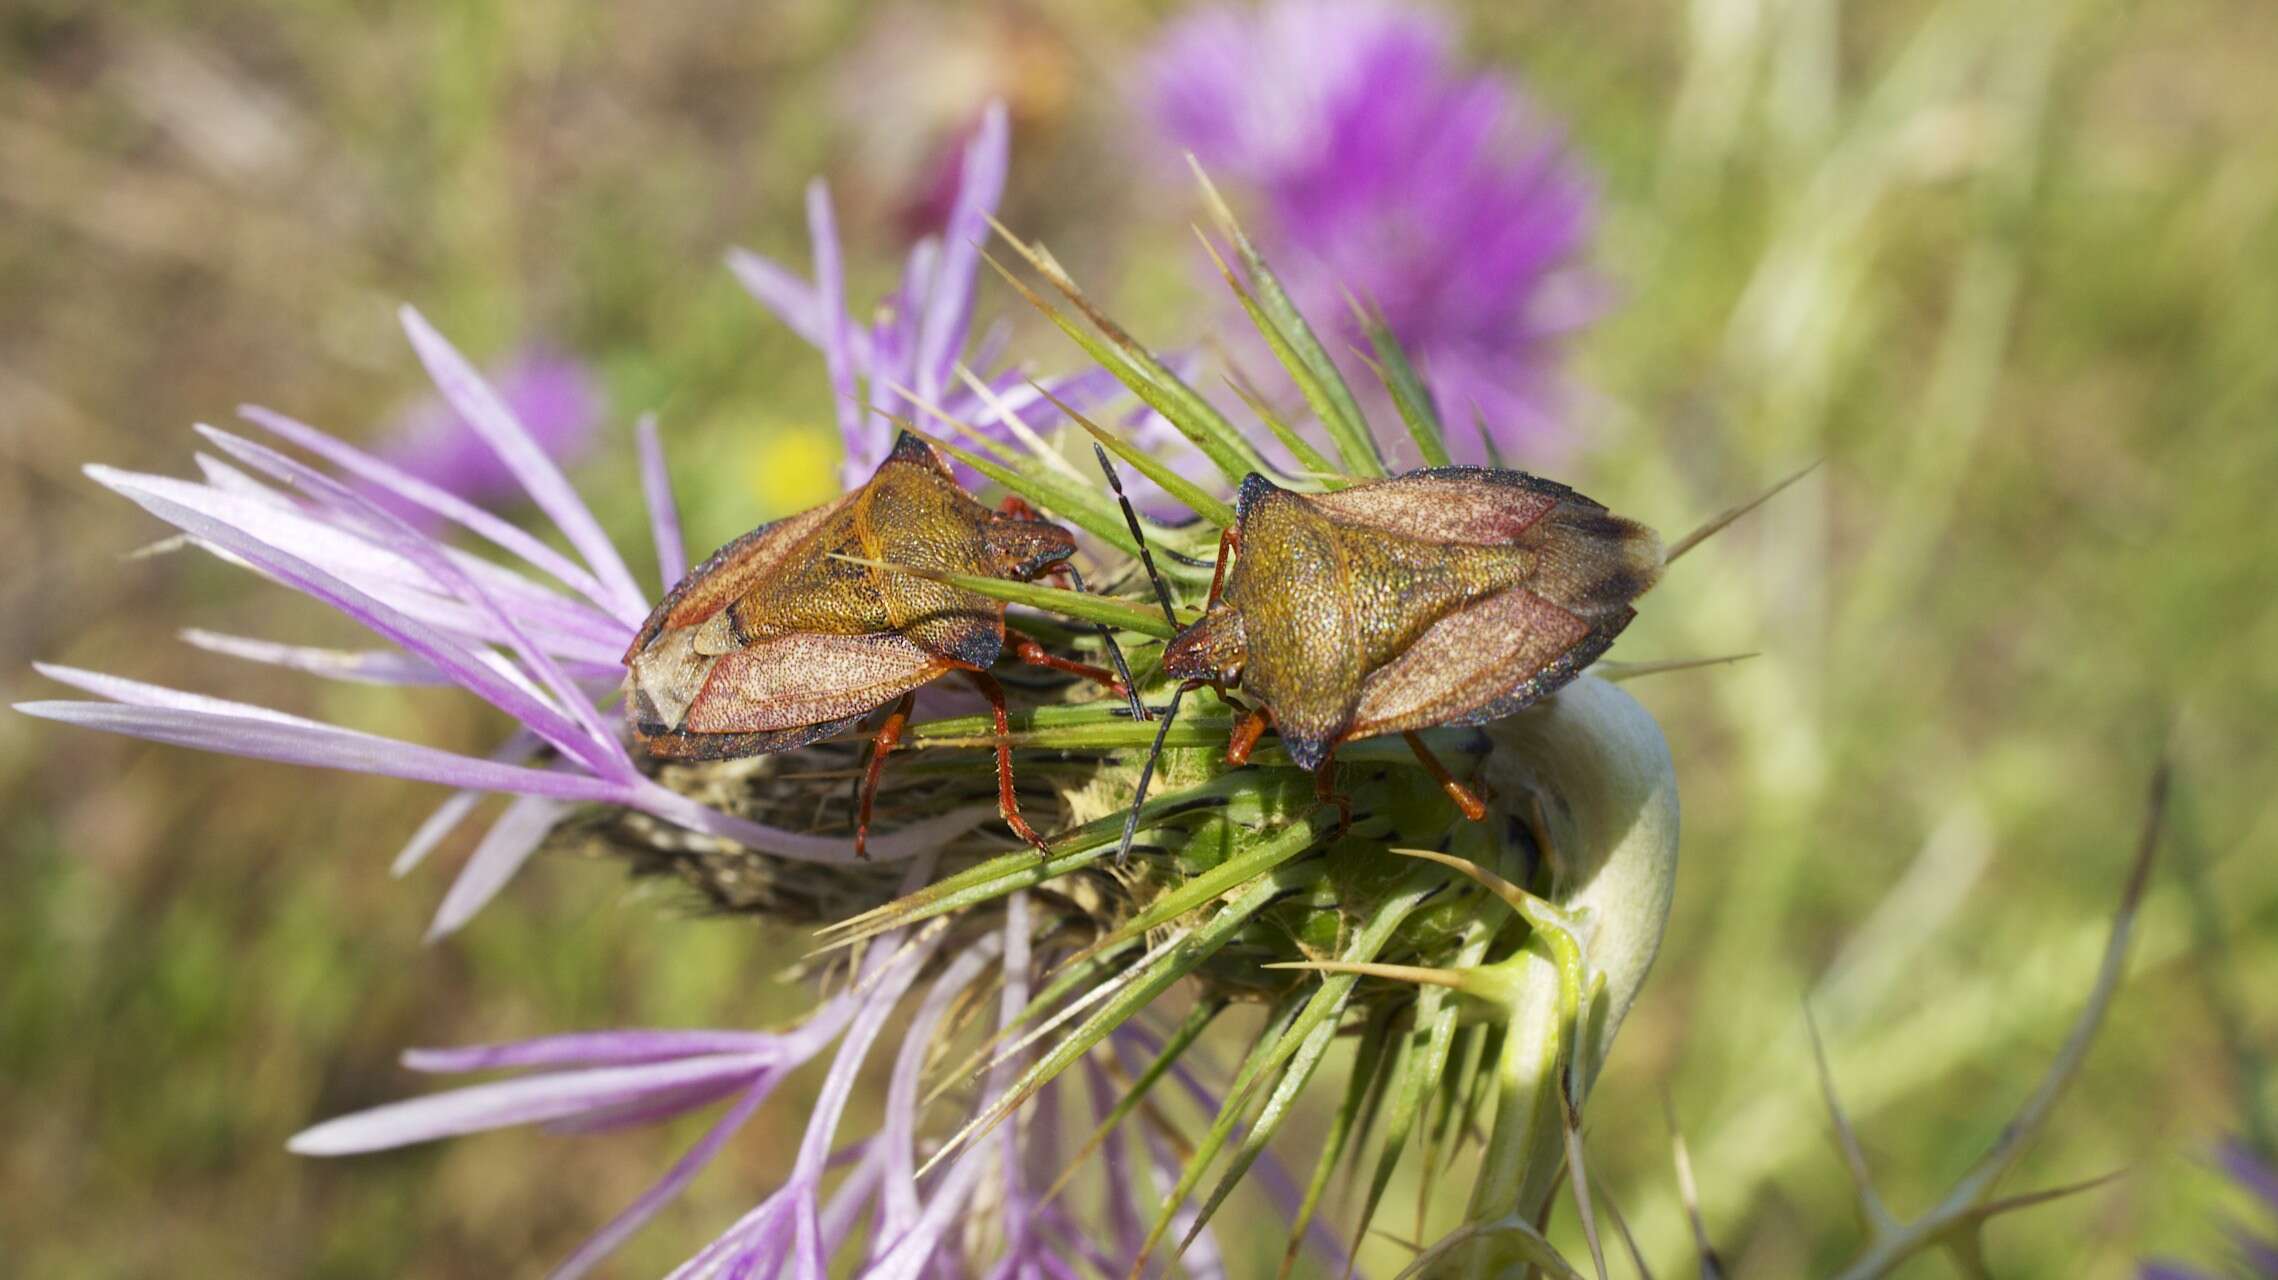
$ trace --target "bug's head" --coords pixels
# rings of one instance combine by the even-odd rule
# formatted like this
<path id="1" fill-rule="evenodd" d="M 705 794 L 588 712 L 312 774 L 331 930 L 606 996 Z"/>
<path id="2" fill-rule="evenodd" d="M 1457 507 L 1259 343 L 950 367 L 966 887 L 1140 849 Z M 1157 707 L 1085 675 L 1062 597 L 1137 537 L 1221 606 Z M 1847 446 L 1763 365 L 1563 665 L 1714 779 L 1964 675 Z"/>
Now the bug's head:
<path id="1" fill-rule="evenodd" d="M 1164 673 L 1179 679 L 1196 679 L 1233 686 L 1239 685 L 1246 658 L 1246 643 L 1241 615 L 1236 609 L 1221 603 L 1177 635 L 1166 646 L 1163 657 Z"/>
<path id="2" fill-rule="evenodd" d="M 1066 562 L 1077 550 L 1073 536 L 1060 526 L 1047 521 L 1001 514 L 992 520 L 984 536 L 988 550 L 998 576 L 1021 581 L 1030 581 Z"/>

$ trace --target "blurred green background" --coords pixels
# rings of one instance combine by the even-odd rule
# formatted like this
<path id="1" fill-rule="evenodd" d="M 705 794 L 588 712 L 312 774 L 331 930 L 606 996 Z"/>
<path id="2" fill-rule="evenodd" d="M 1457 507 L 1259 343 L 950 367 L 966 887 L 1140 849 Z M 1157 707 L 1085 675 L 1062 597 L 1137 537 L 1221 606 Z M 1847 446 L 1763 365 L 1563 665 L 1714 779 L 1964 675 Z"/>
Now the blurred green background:
<path id="1" fill-rule="evenodd" d="M 1638 660 L 1760 650 L 1752 662 L 1633 685 L 1667 725 L 1686 790 L 1686 866 L 1667 946 L 1590 1111 L 1592 1158 L 1667 1275 L 1689 1274 L 1662 1098 L 1689 1137 L 1711 1230 L 1736 1275 L 1813 1274 L 1843 1261 L 1860 1239 L 1811 1076 L 1800 1011 L 1809 999 L 1888 1199 L 1922 1208 L 1992 1139 L 2049 1060 L 2090 979 L 2154 759 L 2172 743 L 2179 803 L 2128 983 L 2094 1055 L 2014 1189 L 2122 1170 L 2116 1182 L 1993 1229 L 1999 1275 L 2121 1276 L 2143 1252 L 2214 1258 L 2230 1203 L 2203 1156 L 2278 1104 L 2258 1066 L 2278 1038 L 2278 757 L 2278 356 L 2278 9 L 2265 2 L 1476 4 L 1461 9 L 1469 57 L 1518 79 L 1569 127 L 1605 191 L 1596 260 L 1623 302 L 1572 348 L 1592 396 L 1568 479 L 1620 509 L 1677 530 L 1815 457 L 1820 471 L 1675 571 L 1618 651 Z M 610 396 L 608 438 L 578 477 L 629 547 L 643 529 L 626 423 L 658 409 L 698 550 L 832 491 L 836 449 L 820 362 L 741 294 L 718 262 L 734 242 L 803 262 L 802 183 L 832 178 L 862 299 L 887 280 L 928 161 L 990 94 L 1015 111 L 1009 223 L 1046 240 L 1152 341 L 1197 343 L 1223 310 L 1198 284 L 1191 191 L 1174 173 L 1134 162 L 1127 58 L 1165 15 L 1052 0 L 970 6 L 702 2 L 675 6 L 12 3 L 0 28 L 0 666 L 11 698 L 54 696 L 32 658 L 90 666 L 479 752 L 501 727 L 464 697 L 319 684 L 184 648 L 178 627 L 345 643 L 346 624 L 203 557 L 123 558 L 157 528 L 77 474 L 83 461 L 184 472 L 192 424 L 253 399 L 361 439 L 425 388 L 391 315 L 410 300 L 479 359 L 541 337 L 594 363 Z M 434 789 L 206 757 L 0 715 L 0 1271 L 27 1276 L 533 1274 L 635 1196 L 690 1140 L 688 1127 L 577 1140 L 520 1131 L 343 1163 L 289 1157 L 282 1142 L 311 1120 L 413 1091 L 397 1050 L 605 1025 L 757 1025 L 792 1007 L 775 975 L 802 940 L 690 914 L 601 864 L 541 861 L 459 938 L 419 944 L 461 839 L 406 885 L 385 871 Z M 617 1260 L 617 1274 L 657 1273 L 750 1205 L 786 1160 L 803 1111 L 791 1090 Z M 1022 321 L 1016 353 L 1064 369 L 1074 353 L 986 283 L 981 311 Z"/>

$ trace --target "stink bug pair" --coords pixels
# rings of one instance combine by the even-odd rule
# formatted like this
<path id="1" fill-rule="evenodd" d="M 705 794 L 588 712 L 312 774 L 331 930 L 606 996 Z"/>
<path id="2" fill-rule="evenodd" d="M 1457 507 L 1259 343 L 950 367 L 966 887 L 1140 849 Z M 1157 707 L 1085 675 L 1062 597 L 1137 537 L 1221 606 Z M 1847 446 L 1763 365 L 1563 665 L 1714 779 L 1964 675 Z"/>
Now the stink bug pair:
<path id="1" fill-rule="evenodd" d="M 988 670 L 1007 649 L 1022 661 L 1080 675 L 1120 689 L 1110 672 L 1050 655 L 1031 638 L 1006 627 L 1002 602 L 918 575 L 883 570 L 882 562 L 938 572 L 1028 581 L 1068 570 L 1074 538 L 1013 499 L 994 511 L 965 494 L 932 446 L 906 432 L 867 482 L 835 501 L 759 528 L 724 547 L 674 587 L 641 628 L 627 654 L 629 718 L 635 737 L 651 756 L 669 760 L 721 759 L 794 749 L 844 732 L 882 706 L 894 705 L 875 734 L 857 805 L 856 851 L 862 855 L 883 760 L 900 740 L 917 688 L 952 672 L 964 671 L 994 711 L 1000 813 L 1016 834 L 1041 849 L 1046 843 L 1021 816 L 1014 793 L 1004 692 Z"/>
<path id="2" fill-rule="evenodd" d="M 1518 471 L 1459 466 L 1420 470 L 1323 494 L 1294 493 L 1252 473 L 1240 489 L 1235 523 L 1223 533 L 1205 613 L 1168 642 L 1162 668 L 1187 691 L 1207 684 L 1240 709 L 1239 690 L 1257 701 L 1231 733 L 1226 759 L 1243 764 L 1270 724 L 1294 764 L 1316 773 L 1322 798 L 1347 808 L 1333 786 L 1334 752 L 1352 740 L 1399 732 L 1469 819 L 1484 817 L 1484 805 L 1433 757 L 1415 731 L 1433 726 L 1478 724 L 1510 715 L 1558 690 L 1603 653 L 1634 616 L 1632 601 L 1653 585 L 1665 560 L 1656 533 L 1559 484 Z"/>

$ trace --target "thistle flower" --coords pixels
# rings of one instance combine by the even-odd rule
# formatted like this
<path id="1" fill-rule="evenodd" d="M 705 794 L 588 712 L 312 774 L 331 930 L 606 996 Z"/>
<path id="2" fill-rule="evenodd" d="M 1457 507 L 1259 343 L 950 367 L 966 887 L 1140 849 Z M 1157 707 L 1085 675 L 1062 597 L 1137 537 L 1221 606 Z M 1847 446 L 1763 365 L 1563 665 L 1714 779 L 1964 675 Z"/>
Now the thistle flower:
<path id="1" fill-rule="evenodd" d="M 403 473 L 479 506 L 515 500 L 523 492 L 516 475 L 446 401 L 431 395 L 398 414 L 383 428 L 376 454 Z M 530 344 L 486 372 L 501 401 L 548 458 L 566 466 L 581 460 L 594 446 L 603 408 L 600 390 L 590 369 L 553 348 Z M 380 504 L 421 531 L 433 533 L 445 524 L 444 517 L 424 506 L 395 497 L 386 486 L 366 484 L 359 487 Z"/>
<path id="2" fill-rule="evenodd" d="M 515 796 L 446 898 L 437 929 L 457 926 L 539 847 L 605 854 L 783 928 L 826 923 L 808 967 L 819 999 L 794 1026 L 770 1031 L 610 1031 L 408 1056 L 415 1070 L 523 1072 L 317 1125 L 294 1148 L 335 1155 L 532 1122 L 591 1132 L 726 1104 L 711 1128 L 661 1180 L 564 1264 L 573 1273 L 604 1255 L 692 1178 L 788 1075 L 832 1053 L 791 1173 L 678 1274 L 929 1276 L 1220 1273 L 1210 1223 L 1233 1194 L 1264 1191 L 1290 1219 L 1286 1272 L 1308 1253 L 1338 1273 L 1376 1220 L 1397 1164 L 1416 1159 L 1425 1189 L 1416 1233 L 1451 1227 L 1420 1262 L 1486 1277 L 1522 1262 L 1564 1267 L 1536 1229 L 1562 1183 L 1581 1195 L 1579 1112 L 1657 949 L 1673 886 L 1677 817 L 1674 771 L 1658 728 L 1636 700 L 1592 676 L 1493 726 L 1426 729 L 1427 754 L 1361 741 L 1341 751 L 1333 806 L 1287 748 L 1268 745 L 1244 768 L 1222 754 L 1241 700 L 1213 689 L 1176 690 L 1147 655 L 1208 592 L 1211 548 L 1233 510 L 1150 451 L 1048 399 L 1195 516 L 1175 527 L 1129 515 L 1029 430 L 937 444 L 980 476 L 1093 536 L 1097 582 L 1133 582 L 1143 548 L 1168 559 L 1161 614 L 1135 601 L 990 578 L 971 585 L 1030 613 L 1111 628 L 1153 701 L 1150 724 L 1125 702 L 1029 684 L 1012 727 L 1033 822 L 1058 833 L 1042 856 L 980 833 L 996 779 L 950 754 L 997 743 L 986 716 L 913 723 L 868 864 L 815 816 L 860 762 L 861 744 L 840 738 L 746 759 L 667 764 L 630 754 L 601 707 L 649 601 L 587 508 L 493 390 L 423 320 L 406 311 L 405 328 L 440 389 L 571 544 L 568 556 L 462 500 L 281 414 L 247 409 L 249 422 L 339 470 L 435 512 L 520 561 L 513 569 L 424 536 L 339 478 L 260 442 L 209 429 L 202 483 L 94 469 L 94 475 L 203 546 L 327 603 L 381 635 L 392 651 L 347 653 L 204 635 L 204 646 L 339 678 L 456 683 L 511 714 L 522 728 L 488 761 L 91 673 L 51 672 L 113 701 L 26 704 L 35 715 L 209 749 L 443 782 L 462 789 L 413 841 L 410 862 L 489 791 Z M 947 383 L 970 311 L 970 267 L 913 269 L 888 320 L 864 330 L 844 323 L 827 199 L 816 190 L 817 285 L 761 268 L 757 287 L 821 345 L 853 443 Z M 1317 482 L 1336 488 L 1386 473 L 1360 402 L 1264 257 L 1212 196 L 1236 291 L 1310 405 L 1335 460 L 1271 421 Z M 1288 482 L 1177 369 L 1109 319 L 1040 246 L 1015 248 L 1079 317 L 1014 283 L 1221 476 Z M 1329 1136 L 1302 1182 L 1279 1173 L 1271 1146 L 1342 1040 L 1357 1048 Z M 1448 435 L 1396 341 L 1369 323 L 1387 396 L 1427 460 L 1446 461 Z M 662 579 L 685 565 L 656 430 L 643 423 L 641 460 Z M 1459 1219 L 1433 1224 L 1431 1188 L 1481 1132 L 1478 1169 Z M 882 1120 L 869 1134 L 844 1134 L 848 1099 L 870 1063 L 890 1057 Z M 1265 1011 L 1229 1076 L 1202 1066 L 1202 1041 L 1231 1035 L 1237 1005 Z M 967 157 L 975 210 L 993 199 L 1000 120 Z M 1490 789 L 1485 822 L 1458 814 L 1444 788 L 1457 777 Z M 1332 1231 L 1322 1213 L 1339 1167 L 1354 1175 L 1347 1220 Z M 1068 646 L 1099 645 L 1092 632 L 1063 627 Z"/>
<path id="3" fill-rule="evenodd" d="M 1157 130 L 1214 176 L 1257 195 L 1260 241 L 1274 254 L 1302 311 L 1333 323 L 1329 348 L 1342 360 L 1363 335 L 1346 302 L 1348 292 L 1377 310 L 1418 367 L 1441 415 L 1461 425 L 1454 451 L 1466 461 L 1483 460 L 1472 422 L 1500 449 L 1524 459 L 1555 458 L 1574 444 L 1558 364 L 1560 340 L 1598 311 L 1597 287 L 1577 264 L 1594 222 L 1592 185 L 1555 128 L 1500 79 L 1459 70 L 1450 21 L 1435 11 L 1378 0 L 1273 0 L 1255 9 L 1220 4 L 1174 22 L 1146 57 L 1141 83 Z"/>

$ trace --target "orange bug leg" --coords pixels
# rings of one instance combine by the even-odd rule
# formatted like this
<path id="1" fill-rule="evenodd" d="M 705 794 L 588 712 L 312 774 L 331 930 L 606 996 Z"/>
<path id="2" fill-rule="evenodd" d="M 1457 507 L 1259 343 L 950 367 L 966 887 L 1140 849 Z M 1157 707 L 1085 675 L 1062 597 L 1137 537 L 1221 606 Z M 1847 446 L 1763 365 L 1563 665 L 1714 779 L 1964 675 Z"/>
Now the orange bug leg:
<path id="1" fill-rule="evenodd" d="M 1225 758 L 1229 765 L 1239 767 L 1247 763 L 1250 756 L 1268 723 L 1268 714 L 1261 708 L 1250 712 L 1235 728 L 1230 738 Z"/>
<path id="2" fill-rule="evenodd" d="M 1049 844 L 1021 815 L 1016 798 L 1009 740 L 1010 731 L 1003 688 L 992 676 L 980 671 L 968 671 L 968 676 L 991 705 L 997 738 L 995 747 L 1001 817 L 1017 836 L 1048 856 Z"/>
<path id="3" fill-rule="evenodd" d="M 1118 697 L 1128 697 L 1129 690 L 1113 673 L 1104 668 L 1059 657 L 1047 651 L 1033 638 L 1007 627 L 1005 633 L 1006 643 L 1012 655 L 1021 662 L 1078 676 L 1098 683 L 1109 689 Z"/>
<path id="4" fill-rule="evenodd" d="M 1316 796 L 1319 803 L 1332 804 L 1337 808 L 1339 816 L 1335 838 L 1341 838 L 1349 829 L 1352 823 L 1353 811 L 1350 795 L 1336 789 L 1337 767 L 1333 754 L 1324 758 L 1316 772 Z"/>
<path id="5" fill-rule="evenodd" d="M 909 718 L 914 701 L 914 691 L 902 696 L 872 737 L 872 750 L 860 785 L 855 838 L 855 850 L 857 859 L 867 859 L 866 842 L 876 793 L 879 785 L 886 756 L 896 748 Z"/>
<path id="6" fill-rule="evenodd" d="M 1417 733 L 1410 731 L 1402 733 L 1402 737 L 1424 767 L 1434 778 L 1467 819 L 1475 822 L 1484 820 L 1486 811 L 1484 802 L 1475 792 L 1453 777 L 1440 760 L 1429 749 Z"/>
<path id="7" fill-rule="evenodd" d="M 1018 519 L 1033 520 L 1042 520 L 1041 515 L 1033 506 L 1017 495 L 1007 495 L 997 509 L 1004 515 Z"/>
<path id="8" fill-rule="evenodd" d="M 1205 611 L 1217 604 L 1220 598 L 1225 570 L 1231 554 L 1238 554 L 1241 538 L 1239 528 L 1230 526 L 1223 530 L 1213 571 L 1212 583 L 1206 600 Z"/>

